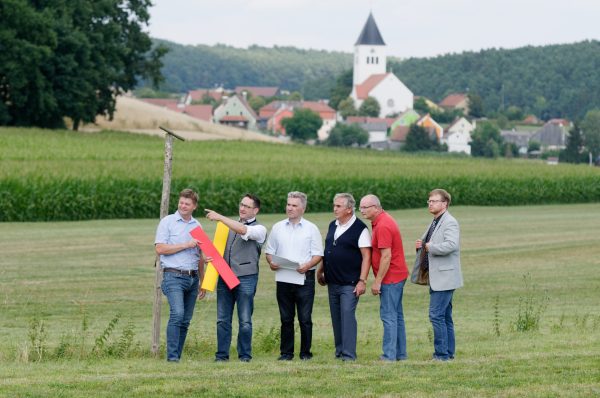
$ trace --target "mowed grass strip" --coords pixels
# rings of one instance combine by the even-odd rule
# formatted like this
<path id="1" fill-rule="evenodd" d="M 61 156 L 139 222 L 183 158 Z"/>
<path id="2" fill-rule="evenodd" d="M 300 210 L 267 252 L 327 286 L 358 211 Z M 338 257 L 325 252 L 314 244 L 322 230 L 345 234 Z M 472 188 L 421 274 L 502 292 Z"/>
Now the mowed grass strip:
<path id="1" fill-rule="evenodd" d="M 170 367 L 164 360 L 164 346 L 157 360 L 150 355 L 153 284 L 153 239 L 157 220 L 124 220 L 48 223 L 1 223 L 0 251 L 0 335 L 0 396 L 131 397 L 162 396 L 425 396 L 586 397 L 600 394 L 600 346 L 598 304 L 600 300 L 600 238 L 597 233 L 600 217 L 600 204 L 504 207 L 451 207 L 462 228 L 462 260 L 466 286 L 456 292 L 454 302 L 458 352 L 455 362 L 444 364 L 429 362 L 432 349 L 430 326 L 427 316 L 428 288 L 407 284 L 404 300 L 409 354 L 409 361 L 395 364 L 379 363 L 382 333 L 378 298 L 371 295 L 362 296 L 358 308 L 359 335 L 358 362 L 346 364 L 335 361 L 326 289 L 318 286 L 314 309 L 313 361 L 306 363 L 297 360 L 287 364 L 276 362 L 279 319 L 274 287 L 274 275 L 262 260 L 254 317 L 254 360 L 249 364 L 237 363 L 235 349 L 236 321 L 231 355 L 234 360 L 223 365 L 212 362 L 216 345 L 216 301 L 213 293 L 197 305 L 182 363 Z M 117 342 L 127 324 L 134 325 L 134 342 L 122 359 L 90 353 L 95 342 L 117 312 L 123 315 L 106 344 Z M 392 211 L 402 231 L 408 263 L 413 262 L 413 243 L 431 221 L 425 209 Z M 519 332 L 513 330 L 521 298 L 531 296 L 536 306 L 544 304 L 539 331 Z M 45 322 L 47 357 L 36 363 L 28 337 L 33 319 Z M 307 218 L 317 223 L 323 234 L 332 215 L 325 213 L 308 213 Z M 57 358 L 56 351 L 67 335 L 76 352 Z M 269 227 L 284 216 L 280 214 L 259 216 Z M 162 344 L 168 310 L 163 297 Z M 210 235 L 215 224 L 201 220 Z M 525 274 L 530 274 L 531 290 L 524 285 Z M 82 333 L 83 312 L 87 318 L 88 328 Z"/>
<path id="2" fill-rule="evenodd" d="M 334 193 L 347 191 L 358 197 L 370 193 L 376 193 L 388 209 L 419 208 L 431 188 L 444 187 L 451 192 L 456 205 L 509 205 L 600 202 L 600 168 L 575 165 L 550 166 L 541 161 L 514 159 L 489 160 L 443 154 L 414 155 L 390 151 L 383 152 L 363 149 L 340 149 L 302 145 L 285 145 L 251 142 L 211 141 L 207 142 L 175 142 L 174 154 L 171 207 L 175 206 L 177 192 L 188 186 L 199 191 L 208 207 L 230 212 L 236 211 L 240 193 L 247 191 L 256 192 L 263 200 L 263 213 L 277 213 L 283 210 L 279 200 L 287 191 L 300 190 L 308 193 L 312 211 L 329 211 Z M 160 138 L 114 132 L 90 133 L 0 128 L 0 221 L 42 221 L 154 217 L 158 214 L 162 184 L 164 144 Z"/>

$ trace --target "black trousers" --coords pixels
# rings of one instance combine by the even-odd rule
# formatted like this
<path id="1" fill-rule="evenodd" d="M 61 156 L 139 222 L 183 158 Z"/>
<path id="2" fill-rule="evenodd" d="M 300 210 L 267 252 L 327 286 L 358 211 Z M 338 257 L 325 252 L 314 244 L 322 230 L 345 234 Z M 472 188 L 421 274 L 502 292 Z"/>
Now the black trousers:
<path id="1" fill-rule="evenodd" d="M 294 321 L 296 308 L 298 312 L 298 318 L 300 329 L 300 358 L 311 358 L 312 328 L 312 313 L 315 291 L 315 270 L 307 272 L 304 285 L 299 285 L 282 282 L 277 282 L 276 294 L 280 313 L 281 325 L 281 342 L 280 347 L 281 355 L 286 357 L 293 358 L 294 354 Z"/>

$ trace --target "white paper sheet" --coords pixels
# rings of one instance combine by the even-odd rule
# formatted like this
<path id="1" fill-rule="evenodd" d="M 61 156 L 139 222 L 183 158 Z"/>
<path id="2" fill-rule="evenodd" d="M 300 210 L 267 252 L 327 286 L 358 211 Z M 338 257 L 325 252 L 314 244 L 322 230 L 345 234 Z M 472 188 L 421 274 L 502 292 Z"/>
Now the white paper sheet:
<path id="1" fill-rule="evenodd" d="M 300 264 L 287 259 L 276 255 L 272 255 L 271 258 L 272 258 L 272 262 L 277 265 L 281 268 L 283 268 L 296 271 L 298 267 L 299 268 Z"/>
<path id="2" fill-rule="evenodd" d="M 304 285 L 305 275 L 297 272 L 300 264 L 279 256 L 272 255 L 272 262 L 281 268 L 276 271 L 275 278 L 276 282 L 283 282 L 301 285 Z"/>
<path id="3" fill-rule="evenodd" d="M 288 269 L 284 268 L 281 268 L 276 271 L 275 276 L 275 280 L 278 282 L 283 282 L 295 284 L 300 285 L 304 285 L 305 275 L 299 273 L 295 270 Z"/>

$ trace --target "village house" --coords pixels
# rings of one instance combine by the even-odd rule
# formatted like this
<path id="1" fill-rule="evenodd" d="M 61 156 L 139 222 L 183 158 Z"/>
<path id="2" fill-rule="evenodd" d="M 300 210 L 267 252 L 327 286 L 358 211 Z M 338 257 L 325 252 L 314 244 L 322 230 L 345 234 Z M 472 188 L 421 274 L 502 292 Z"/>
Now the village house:
<path id="1" fill-rule="evenodd" d="M 543 150 L 554 150 L 565 149 L 568 135 L 568 131 L 571 127 L 570 122 L 564 119 L 552 119 L 547 122 L 544 125 L 541 129 L 537 131 L 531 136 L 531 140 L 539 142 Z"/>
<path id="2" fill-rule="evenodd" d="M 257 130 L 257 119 L 258 117 L 254 111 L 244 99 L 237 95 L 234 95 L 226 99 L 214 110 L 213 119 L 215 123 L 217 123 L 250 130 Z"/>
<path id="3" fill-rule="evenodd" d="M 280 122 L 286 118 L 292 117 L 294 109 L 309 109 L 318 114 L 323 121 L 322 125 L 318 132 L 318 139 L 322 141 L 328 138 L 330 132 L 337 123 L 336 111 L 323 102 L 311 101 L 274 101 L 262 107 L 259 111 L 259 119 L 266 122 L 266 129 L 275 134 L 286 135 L 285 129 Z"/>
<path id="4" fill-rule="evenodd" d="M 470 155 L 471 151 L 470 143 L 471 141 L 471 132 L 475 129 L 475 125 L 471 123 L 464 117 L 461 117 L 456 119 L 447 127 L 445 136 L 441 142 L 446 144 L 448 148 L 448 152 L 462 152 Z"/>
<path id="5" fill-rule="evenodd" d="M 446 110 L 462 110 L 464 115 L 468 115 L 469 111 L 469 104 L 468 95 L 461 93 L 454 93 L 445 97 L 439 104 L 439 106 Z"/>
<path id="6" fill-rule="evenodd" d="M 369 136 L 367 145 L 371 148 L 380 150 L 389 149 L 388 134 L 388 130 L 394 120 L 390 118 L 357 117 L 348 117 L 345 123 L 348 124 L 356 124 L 368 133 Z"/>

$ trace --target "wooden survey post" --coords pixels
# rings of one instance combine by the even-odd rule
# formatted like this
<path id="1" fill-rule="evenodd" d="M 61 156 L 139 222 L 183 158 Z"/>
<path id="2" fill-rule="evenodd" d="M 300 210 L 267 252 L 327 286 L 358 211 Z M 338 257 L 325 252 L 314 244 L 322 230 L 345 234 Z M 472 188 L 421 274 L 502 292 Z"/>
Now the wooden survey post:
<path id="1" fill-rule="evenodd" d="M 166 132 L 165 137 L 164 164 L 163 182 L 160 211 L 160 218 L 161 220 L 168 215 L 171 179 L 172 167 L 173 137 L 185 142 L 185 139 L 160 125 L 160 129 Z M 152 354 L 158 355 L 160 337 L 161 315 L 161 300 L 162 296 L 161 292 L 162 272 L 160 265 L 160 259 L 158 254 L 155 259 L 155 280 L 154 293 L 153 316 L 152 347 Z"/>

